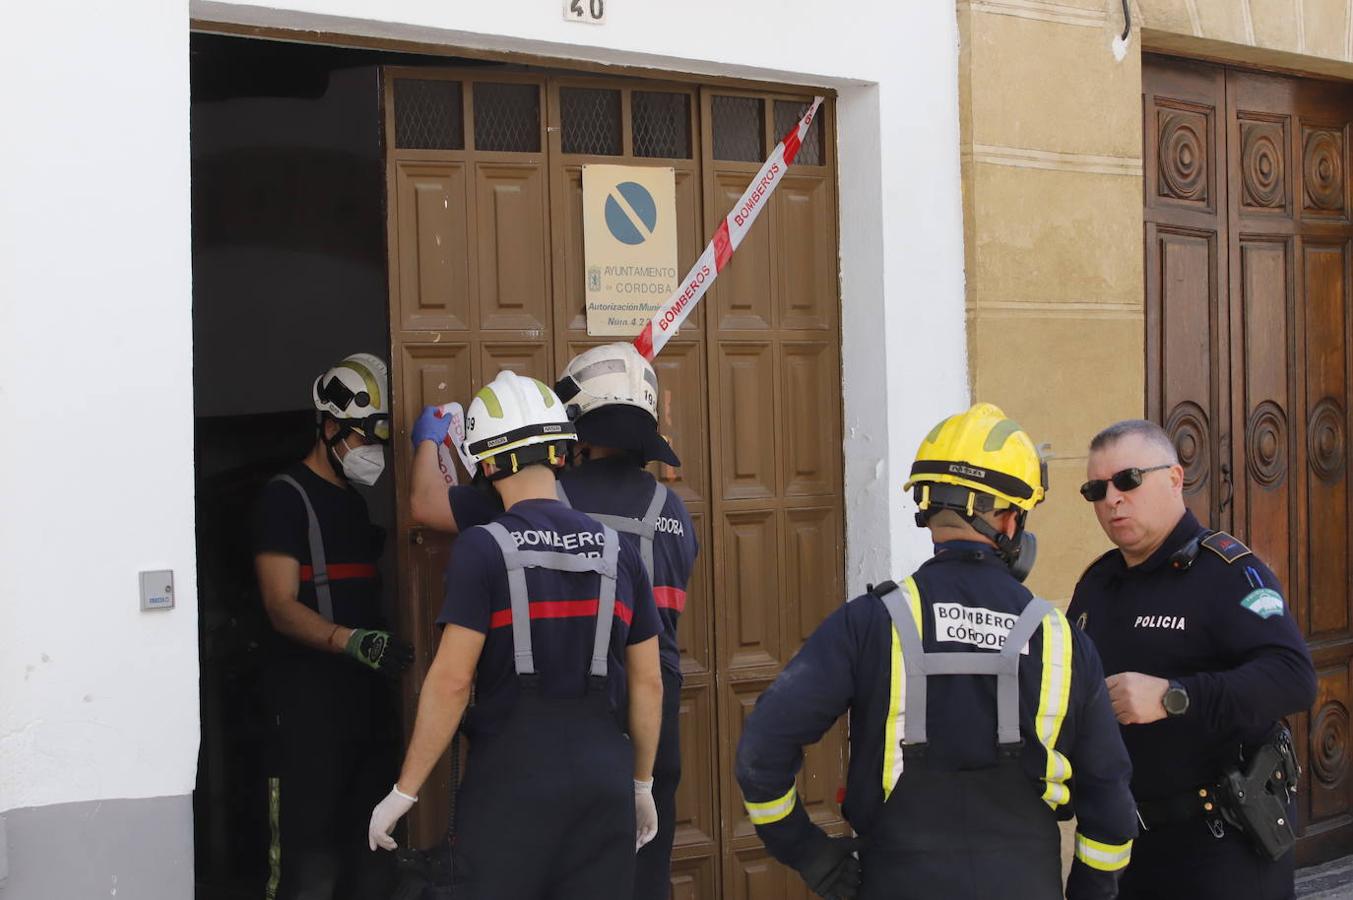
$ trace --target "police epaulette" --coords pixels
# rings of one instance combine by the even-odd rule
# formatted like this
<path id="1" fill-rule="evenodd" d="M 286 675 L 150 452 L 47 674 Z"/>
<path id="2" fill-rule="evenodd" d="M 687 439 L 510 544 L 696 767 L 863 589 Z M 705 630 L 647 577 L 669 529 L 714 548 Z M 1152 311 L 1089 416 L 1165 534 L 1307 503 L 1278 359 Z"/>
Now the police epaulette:
<path id="1" fill-rule="evenodd" d="M 1083 579 L 1093 568 L 1112 554 L 1119 551 L 1115 548 L 1111 548 L 1096 558 L 1086 567 L 1078 578 L 1078 582 Z"/>
<path id="2" fill-rule="evenodd" d="M 1252 553 L 1250 549 L 1235 537 L 1224 531 L 1218 531 L 1211 534 L 1201 541 L 1200 545 L 1210 550 L 1230 564 Z"/>

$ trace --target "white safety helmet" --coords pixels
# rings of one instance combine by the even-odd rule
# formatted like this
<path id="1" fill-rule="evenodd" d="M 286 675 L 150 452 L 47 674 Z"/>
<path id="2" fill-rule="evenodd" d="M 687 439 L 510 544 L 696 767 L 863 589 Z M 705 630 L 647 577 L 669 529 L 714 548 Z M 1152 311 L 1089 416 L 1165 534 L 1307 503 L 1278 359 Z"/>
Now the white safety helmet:
<path id="1" fill-rule="evenodd" d="M 556 384 L 556 392 L 567 405 L 568 414 L 577 427 L 578 439 L 587 443 L 627 450 L 637 455 L 645 463 L 657 460 L 676 467 L 681 461 L 658 429 L 658 381 L 653 367 L 630 342 L 618 342 L 587 350 L 572 359 Z"/>
<path id="2" fill-rule="evenodd" d="M 590 349 L 572 359 L 556 384 L 556 393 L 568 405 L 570 417 L 575 419 L 601 406 L 626 405 L 643 409 L 658 423 L 657 405 L 658 384 L 656 375 L 651 365 L 630 342 L 618 342 Z"/>
<path id="3" fill-rule="evenodd" d="M 388 370 L 384 361 L 370 353 L 356 353 L 348 356 L 317 378 L 312 388 L 312 399 L 317 412 L 333 417 L 370 440 L 388 441 L 390 434 L 388 383 Z"/>
<path id="4" fill-rule="evenodd" d="M 576 433 L 562 403 L 552 390 L 541 381 L 505 370 L 474 396 L 466 413 L 464 452 L 477 463 L 491 461 L 499 468 L 498 477 L 514 474 L 526 465 L 541 462 L 560 465 L 564 458 L 558 443 L 576 440 Z"/>

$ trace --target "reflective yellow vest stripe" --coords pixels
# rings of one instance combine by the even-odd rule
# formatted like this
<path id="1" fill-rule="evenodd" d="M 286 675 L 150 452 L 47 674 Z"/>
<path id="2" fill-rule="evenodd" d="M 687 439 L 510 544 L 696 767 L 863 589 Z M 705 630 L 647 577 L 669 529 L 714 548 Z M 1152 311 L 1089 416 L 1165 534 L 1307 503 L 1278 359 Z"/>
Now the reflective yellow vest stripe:
<path id="1" fill-rule="evenodd" d="M 784 819 L 792 812 L 796 802 L 796 786 L 792 785 L 787 793 L 776 799 L 769 801 L 756 803 L 744 800 L 744 805 L 751 821 L 755 825 L 769 825 Z"/>
<path id="2" fill-rule="evenodd" d="M 1071 676 L 1071 655 L 1072 637 L 1069 623 L 1061 611 L 1054 609 L 1043 620 L 1042 664 L 1039 706 L 1035 721 L 1037 735 L 1046 752 L 1045 787 L 1042 798 L 1053 809 L 1068 802 L 1070 795 L 1066 782 L 1071 778 L 1072 768 L 1069 760 L 1055 749 L 1069 704 Z"/>
<path id="3" fill-rule="evenodd" d="M 1075 836 L 1075 857 L 1092 868 L 1102 871 L 1111 872 L 1120 870 L 1127 866 L 1130 860 L 1132 841 L 1116 845 L 1099 842 L 1085 837 L 1078 832 Z"/>
<path id="4" fill-rule="evenodd" d="M 882 783 L 884 799 L 888 799 L 900 776 L 903 768 L 903 757 L 900 744 L 904 731 L 905 713 L 904 704 L 906 676 L 901 643 L 896 628 L 891 628 L 889 708 L 885 722 L 885 742 L 882 767 Z M 901 587 L 908 601 L 919 634 L 924 634 L 919 591 L 913 578 L 907 578 Z"/>

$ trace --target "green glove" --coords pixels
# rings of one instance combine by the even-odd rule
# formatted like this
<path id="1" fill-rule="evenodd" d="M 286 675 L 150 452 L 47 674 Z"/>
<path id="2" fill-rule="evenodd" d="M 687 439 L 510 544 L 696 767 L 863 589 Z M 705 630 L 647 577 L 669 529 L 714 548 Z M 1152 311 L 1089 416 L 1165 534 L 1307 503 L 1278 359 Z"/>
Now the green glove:
<path id="1" fill-rule="evenodd" d="M 383 631 L 362 629 L 353 629 L 344 649 L 349 656 L 374 670 L 388 675 L 397 676 L 409 667 L 413 659 L 413 651 L 410 645 L 395 638 L 387 632 Z"/>

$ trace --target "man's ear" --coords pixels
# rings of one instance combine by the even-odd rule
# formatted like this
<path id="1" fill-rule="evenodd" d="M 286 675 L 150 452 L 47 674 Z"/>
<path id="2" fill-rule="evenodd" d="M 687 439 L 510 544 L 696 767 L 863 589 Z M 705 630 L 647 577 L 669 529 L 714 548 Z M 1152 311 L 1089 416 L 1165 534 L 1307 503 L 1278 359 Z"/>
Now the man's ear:
<path id="1" fill-rule="evenodd" d="M 326 443 L 332 440 L 334 436 L 339 430 L 339 424 L 331 417 L 325 416 L 322 422 L 321 431 Z"/>
<path id="2" fill-rule="evenodd" d="M 1008 537 L 1013 537 L 1018 529 L 1018 510 L 1014 507 L 1001 511 L 999 514 L 998 526 L 1000 531 Z"/>
<path id="3" fill-rule="evenodd" d="M 1173 464 L 1169 471 L 1169 475 L 1172 488 L 1176 493 L 1182 494 L 1182 490 L 1184 478 L 1184 473 L 1182 465 L 1178 464 Z"/>

